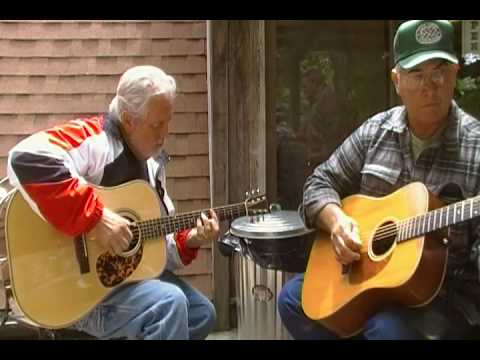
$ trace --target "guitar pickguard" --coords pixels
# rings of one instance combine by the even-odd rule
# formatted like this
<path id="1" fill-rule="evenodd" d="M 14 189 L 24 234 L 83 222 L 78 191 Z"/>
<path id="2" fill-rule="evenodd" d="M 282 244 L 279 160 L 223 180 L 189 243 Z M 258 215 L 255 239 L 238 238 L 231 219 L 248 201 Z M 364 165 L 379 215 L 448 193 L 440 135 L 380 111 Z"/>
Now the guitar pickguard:
<path id="1" fill-rule="evenodd" d="M 113 287 L 123 282 L 135 271 L 141 260 L 143 252 L 143 246 L 140 246 L 138 252 L 131 256 L 125 257 L 124 256 L 112 255 L 108 253 L 104 253 L 99 256 L 96 263 L 96 267 L 97 273 L 102 284 L 106 287 Z"/>

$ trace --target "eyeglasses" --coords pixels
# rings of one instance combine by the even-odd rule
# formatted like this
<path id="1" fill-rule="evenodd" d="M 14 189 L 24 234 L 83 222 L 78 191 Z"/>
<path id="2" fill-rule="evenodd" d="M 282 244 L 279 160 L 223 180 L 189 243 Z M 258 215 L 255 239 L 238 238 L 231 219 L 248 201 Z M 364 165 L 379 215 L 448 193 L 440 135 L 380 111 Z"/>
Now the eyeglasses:
<path id="1" fill-rule="evenodd" d="M 427 77 L 436 87 L 440 87 L 444 85 L 446 79 L 450 73 L 450 67 L 447 65 L 442 65 L 441 67 L 434 70 L 428 75 L 424 72 L 420 71 L 404 72 L 402 70 L 402 77 L 404 77 L 406 87 L 410 90 L 416 90 L 422 88 L 426 83 Z"/>

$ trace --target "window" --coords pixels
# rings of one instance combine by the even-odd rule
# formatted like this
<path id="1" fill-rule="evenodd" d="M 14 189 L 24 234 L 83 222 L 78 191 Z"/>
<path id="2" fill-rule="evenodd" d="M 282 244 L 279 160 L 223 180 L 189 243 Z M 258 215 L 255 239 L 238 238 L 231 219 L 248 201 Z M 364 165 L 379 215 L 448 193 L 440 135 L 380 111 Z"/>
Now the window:
<path id="1" fill-rule="evenodd" d="M 283 209 L 296 210 L 301 201 L 303 186 L 306 178 L 318 164 L 326 160 L 348 135 L 369 117 L 388 108 L 393 101 L 393 90 L 390 79 L 390 66 L 389 50 L 391 39 L 390 23 L 386 21 L 278 21 L 276 31 L 276 91 L 275 108 L 277 147 L 277 199 Z"/>

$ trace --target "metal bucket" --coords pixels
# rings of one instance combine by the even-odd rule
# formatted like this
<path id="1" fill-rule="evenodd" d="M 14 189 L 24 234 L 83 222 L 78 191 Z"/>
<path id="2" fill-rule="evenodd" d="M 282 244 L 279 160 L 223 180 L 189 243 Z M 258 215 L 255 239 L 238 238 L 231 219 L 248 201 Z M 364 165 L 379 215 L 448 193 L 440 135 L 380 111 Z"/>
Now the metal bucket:
<path id="1" fill-rule="evenodd" d="M 277 299 L 284 284 L 297 272 L 305 271 L 308 255 L 312 241 L 312 231 L 305 228 L 297 213 L 292 211 L 275 211 L 256 220 L 248 217 L 239 218 L 232 222 L 230 232 L 220 240 L 220 250 L 226 255 L 234 255 L 234 260 L 238 331 L 238 339 L 292 339 L 283 326 L 277 310 Z"/>
<path id="2" fill-rule="evenodd" d="M 238 338 L 244 340 L 273 340 L 292 339 L 283 326 L 277 310 L 277 302 L 278 296 L 285 282 L 295 274 L 281 271 L 263 268 L 256 264 L 249 258 L 236 253 L 234 257 L 234 264 L 236 271 L 235 277 L 237 299 L 236 303 L 237 307 L 237 330 Z"/>

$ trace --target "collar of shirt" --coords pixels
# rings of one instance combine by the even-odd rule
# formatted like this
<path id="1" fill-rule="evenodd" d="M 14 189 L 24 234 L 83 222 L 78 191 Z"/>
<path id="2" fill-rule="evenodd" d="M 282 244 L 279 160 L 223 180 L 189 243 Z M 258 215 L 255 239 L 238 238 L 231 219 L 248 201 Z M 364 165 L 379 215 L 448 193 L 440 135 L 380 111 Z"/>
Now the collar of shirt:
<path id="1" fill-rule="evenodd" d="M 450 150 L 449 144 L 453 145 L 458 144 L 460 133 L 458 114 L 459 108 L 455 101 L 453 99 L 449 113 L 449 117 L 447 125 L 443 134 L 443 138 L 442 142 L 446 145 L 446 151 Z M 382 128 L 396 132 L 400 134 L 406 130 L 407 124 L 406 115 L 407 115 L 405 106 L 398 106 L 386 112 L 386 116 Z"/>

